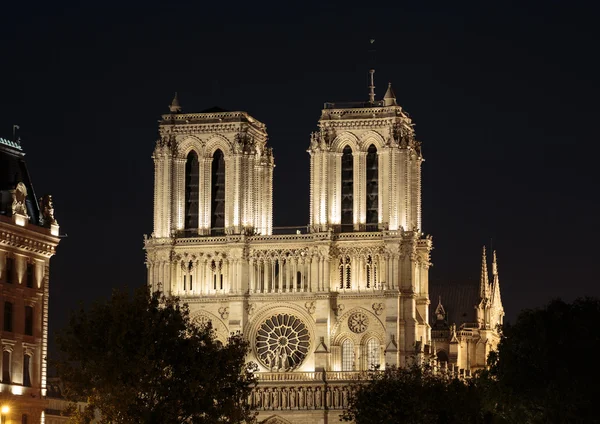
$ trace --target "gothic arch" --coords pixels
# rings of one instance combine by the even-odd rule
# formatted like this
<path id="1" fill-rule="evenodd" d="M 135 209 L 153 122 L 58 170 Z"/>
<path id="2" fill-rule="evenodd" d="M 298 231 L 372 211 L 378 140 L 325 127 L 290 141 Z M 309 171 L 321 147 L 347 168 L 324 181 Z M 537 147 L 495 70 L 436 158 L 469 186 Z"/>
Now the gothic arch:
<path id="1" fill-rule="evenodd" d="M 220 149 L 223 153 L 226 159 L 232 152 L 231 142 L 225 137 L 219 134 L 215 134 L 210 137 L 206 142 L 205 146 L 204 157 L 212 159 L 215 152 Z"/>
<path id="2" fill-rule="evenodd" d="M 368 331 L 361 337 L 360 342 L 360 344 L 366 346 L 366 345 L 370 339 L 374 339 L 380 344 L 378 345 L 383 345 L 384 343 L 383 339 L 382 334 L 372 331 Z"/>
<path id="3" fill-rule="evenodd" d="M 333 345 L 337 345 L 341 342 L 342 338 L 347 336 L 352 333 L 348 327 L 348 318 L 353 314 L 357 312 L 365 313 L 369 320 L 369 325 L 367 331 L 366 329 L 367 334 L 378 334 L 378 340 L 382 341 L 385 333 L 385 326 L 377 316 L 372 312 L 360 307 L 357 307 L 350 310 L 337 319 L 336 323 L 332 327 L 330 334 Z M 353 340 L 358 343 L 362 341 L 362 335 L 357 335 Z"/>
<path id="4" fill-rule="evenodd" d="M 182 139 L 178 144 L 177 154 L 177 158 L 182 159 L 186 159 L 188 155 L 192 150 L 195 151 L 198 156 L 198 158 L 202 158 L 203 146 L 203 142 L 199 137 L 190 135 Z"/>
<path id="5" fill-rule="evenodd" d="M 332 143 L 331 150 L 337 153 L 341 153 L 347 144 L 352 150 L 353 154 L 359 152 L 359 139 L 353 134 L 349 132 L 343 132 L 336 137 Z"/>
<path id="6" fill-rule="evenodd" d="M 262 421 L 261 420 L 261 424 L 293 424 L 289 421 L 284 419 L 279 416 L 275 415 L 269 417 Z"/>
<path id="7" fill-rule="evenodd" d="M 190 320 L 196 324 L 200 324 L 207 319 L 211 321 L 213 329 L 215 332 L 216 339 L 222 343 L 226 342 L 229 335 L 228 327 L 225 324 L 220 318 L 210 312 L 204 310 L 201 310 L 190 313 Z"/>
<path id="8" fill-rule="evenodd" d="M 378 153 L 380 152 L 383 147 L 385 143 L 383 138 L 380 134 L 373 130 L 369 130 L 360 137 L 359 145 L 361 151 L 366 151 L 372 143 L 377 149 Z"/>

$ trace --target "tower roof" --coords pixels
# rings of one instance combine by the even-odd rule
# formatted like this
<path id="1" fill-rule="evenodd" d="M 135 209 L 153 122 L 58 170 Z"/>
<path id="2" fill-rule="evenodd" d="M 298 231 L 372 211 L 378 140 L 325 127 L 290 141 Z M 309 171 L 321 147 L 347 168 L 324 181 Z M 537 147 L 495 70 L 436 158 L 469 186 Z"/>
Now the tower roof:
<path id="1" fill-rule="evenodd" d="M 384 105 L 387 106 L 392 106 L 397 105 L 396 100 L 396 96 L 392 88 L 392 86 L 391 81 L 389 84 L 388 82 L 388 87 L 386 92 L 384 96 Z"/>
<path id="2" fill-rule="evenodd" d="M 179 113 L 183 112 L 178 99 L 178 95 L 176 91 L 173 99 L 169 107 L 170 112 L 173 113 Z"/>
<path id="3" fill-rule="evenodd" d="M 0 215 L 12 216 L 12 206 L 13 196 L 12 192 L 20 182 L 25 186 L 27 193 L 25 200 L 25 205 L 30 218 L 29 222 L 36 225 L 40 223 L 40 214 L 39 207 L 31 181 L 24 157 L 25 155 L 19 142 L 0 138 Z"/>

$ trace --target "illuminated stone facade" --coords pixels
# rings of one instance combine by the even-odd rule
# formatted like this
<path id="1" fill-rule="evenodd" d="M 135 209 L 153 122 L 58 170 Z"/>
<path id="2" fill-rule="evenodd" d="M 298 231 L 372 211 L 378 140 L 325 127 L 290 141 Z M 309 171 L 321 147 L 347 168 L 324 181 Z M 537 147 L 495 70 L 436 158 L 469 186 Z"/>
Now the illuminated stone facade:
<path id="1" fill-rule="evenodd" d="M 272 227 L 272 184 L 274 162 L 264 125 L 246 113 L 214 109 L 199 113 L 183 113 L 175 97 L 168 114 L 163 115 L 153 156 L 155 167 L 154 232 L 145 241 L 149 286 L 180 297 L 190 305 L 192 317 L 198 323 L 212 322 L 218 338 L 224 341 L 230 332 L 242 331 L 253 347 L 248 359 L 258 363 L 260 383 L 249 400 L 268 423 L 319 423 L 338 420 L 340 412 L 347 405 L 351 380 L 362 371 L 389 365 L 404 365 L 416 355 L 433 352 L 431 341 L 429 286 L 428 278 L 432 240 L 421 231 L 421 144 L 415 138 L 412 121 L 398 104 L 390 85 L 383 100 L 359 103 L 347 104 L 325 103 L 317 129 L 308 140 L 310 161 L 310 225 L 289 230 Z"/>
<path id="2" fill-rule="evenodd" d="M 0 316 L 2 320 L 0 341 L 2 349 L 0 396 L 0 406 L 2 410 L 2 423 L 43 423 L 47 405 L 46 394 L 48 331 L 48 312 L 50 259 L 54 254 L 59 241 L 59 228 L 55 219 L 51 195 L 36 199 L 25 163 L 23 151 L 19 142 L 0 139 Z"/>

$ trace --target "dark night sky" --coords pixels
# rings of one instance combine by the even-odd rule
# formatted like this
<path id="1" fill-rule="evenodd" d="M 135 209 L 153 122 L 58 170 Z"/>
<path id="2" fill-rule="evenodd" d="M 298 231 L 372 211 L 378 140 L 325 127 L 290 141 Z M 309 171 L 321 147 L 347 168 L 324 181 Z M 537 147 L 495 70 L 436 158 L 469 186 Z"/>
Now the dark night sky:
<path id="1" fill-rule="evenodd" d="M 0 136 L 10 139 L 12 124 L 18 124 L 37 196 L 52 192 L 62 233 L 67 233 L 51 263 L 51 332 L 65 324 L 69 310 L 84 302 L 108 296 L 112 287 L 132 287 L 146 283 L 141 236 L 152 232 L 153 149 L 157 134 L 157 121 L 177 90 L 185 112 L 196 112 L 215 105 L 248 112 L 267 125 L 275 157 L 275 225 L 305 225 L 308 221 L 308 143 L 324 102 L 367 100 L 368 40 L 375 37 L 377 96 L 381 99 L 388 81 L 393 82 L 399 102 L 416 122 L 417 136 L 424 144 L 423 229 L 434 237 L 432 281 L 465 281 L 479 278 L 481 245 L 491 242 L 498 252 L 502 295 L 508 319 L 513 321 L 521 308 L 538 306 L 557 296 L 569 300 L 582 295 L 600 295 L 596 269 L 599 206 L 596 152 L 600 66 L 597 61 L 599 40 L 598 11 L 589 3 L 571 1 L 446 3 L 427 2 L 293 3 L 173 2 L 27 2 L 3 4 L 0 31 Z"/>

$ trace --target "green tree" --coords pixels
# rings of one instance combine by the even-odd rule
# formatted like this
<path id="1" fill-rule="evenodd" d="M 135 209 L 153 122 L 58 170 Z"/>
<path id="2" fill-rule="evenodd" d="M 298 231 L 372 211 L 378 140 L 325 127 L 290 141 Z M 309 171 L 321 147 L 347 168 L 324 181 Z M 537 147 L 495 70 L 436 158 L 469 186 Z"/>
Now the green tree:
<path id="1" fill-rule="evenodd" d="M 600 299 L 584 298 L 569 304 L 559 300 L 552 301 L 545 308 L 526 310 L 520 313 L 514 325 L 506 327 L 497 351 L 489 356 L 490 370 L 484 377 L 491 383 L 488 398 L 505 421 L 512 423 L 585 423 L 600 422 L 595 405 L 597 397 L 595 388 L 600 380 L 600 373 L 594 358 L 600 351 L 600 332 L 597 327 L 600 322 Z"/>
<path id="2" fill-rule="evenodd" d="M 182 423 L 230 423 L 253 422 L 255 416 L 246 402 L 255 383 L 255 365 L 244 362 L 249 346 L 241 335 L 232 335 L 224 345 L 217 341 L 210 326 L 198 327 L 191 322 L 187 305 L 180 304 L 177 298 L 165 297 L 158 293 L 151 293 L 145 288 L 139 288 L 132 296 L 116 289 L 108 301 L 95 303 L 89 310 L 80 309 L 72 314 L 69 324 L 56 338 L 62 354 L 56 366 L 64 384 L 67 398 L 88 401 L 87 412 L 75 415 L 75 421 L 87 423 L 94 408 L 101 412 L 103 423 L 143 423 L 147 424 Z"/>
<path id="3" fill-rule="evenodd" d="M 466 423 L 464 424 L 489 422 L 490 418 L 485 415 L 482 408 L 482 399 L 475 380 L 463 381 L 436 373 L 428 366 L 413 366 L 408 368 L 389 367 L 380 372 L 371 372 L 365 381 L 359 381 L 355 384 L 349 407 L 341 417 L 346 421 L 353 421 L 359 424 L 385 424 L 390 423 L 412 424 L 435 423 Z"/>

